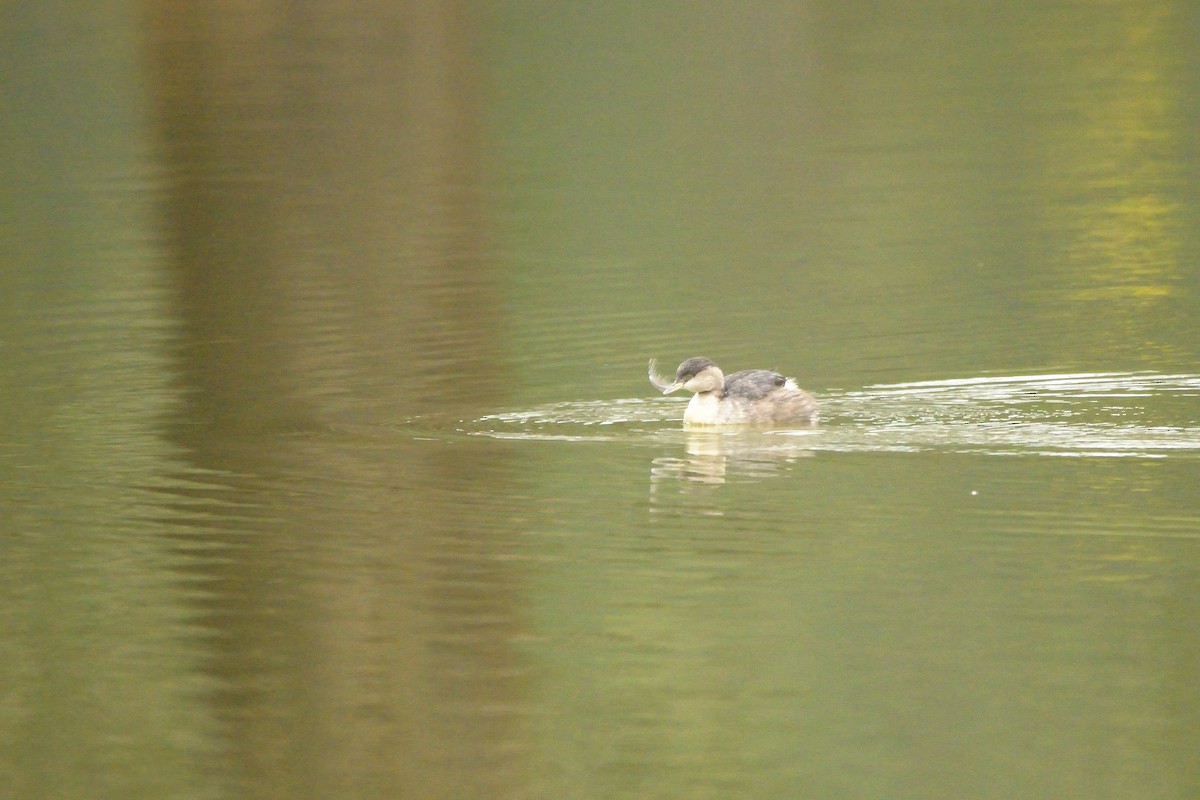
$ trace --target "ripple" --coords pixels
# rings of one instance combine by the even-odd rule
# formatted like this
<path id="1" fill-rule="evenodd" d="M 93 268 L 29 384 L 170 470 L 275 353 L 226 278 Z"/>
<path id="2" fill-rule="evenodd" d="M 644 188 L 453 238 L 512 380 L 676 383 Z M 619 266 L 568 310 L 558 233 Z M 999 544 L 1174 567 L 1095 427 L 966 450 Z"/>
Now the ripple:
<path id="1" fill-rule="evenodd" d="M 525 410 L 500 413 L 484 416 L 477 421 L 479 425 L 515 426 L 542 426 L 575 425 L 588 427 L 595 426 L 609 426 L 636 423 L 663 423 L 673 421 L 682 422 L 682 411 L 686 406 L 686 399 L 653 399 L 632 398 L 607 401 L 588 401 L 556 403 Z M 487 434 L 487 430 L 474 432 Z"/>
<path id="2" fill-rule="evenodd" d="M 1112 372 L 981 377 L 866 386 L 862 389 L 821 393 L 822 420 L 820 429 L 776 430 L 754 440 L 758 442 L 795 442 L 812 451 L 875 452 L 916 452 L 929 450 L 1004 455 L 1159 458 L 1200 453 L 1200 375 L 1145 372 Z M 459 433 L 511 440 L 583 442 L 664 442 L 694 435 L 680 429 L 686 398 L 631 398 L 614 400 L 566 402 L 491 414 L 461 424 Z"/>
<path id="3" fill-rule="evenodd" d="M 1144 373 L 1089 373 L 996 377 L 880 385 L 828 397 L 824 407 L 831 427 L 839 431 L 834 448 L 847 450 L 910 449 L 938 449 L 978 453 L 1108 457 L 1133 456 L 1155 458 L 1174 453 L 1200 453 L 1200 428 L 1196 423 L 1200 393 L 1200 375 Z"/>

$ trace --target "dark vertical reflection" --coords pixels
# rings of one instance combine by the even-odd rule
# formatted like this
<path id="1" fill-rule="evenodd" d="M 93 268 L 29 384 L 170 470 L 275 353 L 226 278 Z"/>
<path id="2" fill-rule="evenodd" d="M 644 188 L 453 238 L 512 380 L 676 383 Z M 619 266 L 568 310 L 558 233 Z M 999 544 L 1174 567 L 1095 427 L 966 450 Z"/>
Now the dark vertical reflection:
<path id="1" fill-rule="evenodd" d="M 154 73 L 170 187 L 168 225 L 190 338 L 185 368 L 199 392 L 194 411 L 229 424 L 269 425 L 299 417 L 311 420 L 345 412 L 399 415 L 431 410 L 453 410 L 495 390 L 496 303 L 483 250 L 484 213 L 466 16 L 455 6 L 437 3 L 290 4 L 284 13 L 269 6 L 175 2 L 154 6 Z"/>
<path id="2" fill-rule="evenodd" d="M 505 457 L 427 451 L 397 438 L 376 442 L 376 432 L 415 414 L 462 415 L 495 403 L 500 381 L 496 277 L 487 256 L 470 19 L 454 2 L 154 3 L 150 10 L 152 76 L 167 172 L 166 228 L 184 333 L 179 365 L 188 400 L 175 432 L 211 483 L 183 501 L 204 508 L 203 522 L 180 533 L 184 545 L 223 553 L 197 576 L 211 588 L 204 624 L 212 631 L 230 771 L 241 791 L 256 796 L 494 797 L 508 792 L 520 766 L 512 759 L 520 686 L 509 644 L 515 632 L 510 573 L 495 554 L 509 540 L 502 514 L 488 512 L 488 531 L 463 497 L 485 493 L 505 467 Z"/>
<path id="3" fill-rule="evenodd" d="M 172 543 L 163 533 L 154 493 L 178 469 L 177 448 L 159 437 L 159 424 L 174 402 L 168 346 L 172 328 L 156 270 L 157 256 L 136 63 L 137 19 L 125 3 L 6 4 L 0 11 L 0 224 L 0 648 L 0 798 L 214 798 L 218 780 L 207 770 L 213 731 L 198 666 L 204 651 L 189 636 L 188 588 L 174 580 Z"/>

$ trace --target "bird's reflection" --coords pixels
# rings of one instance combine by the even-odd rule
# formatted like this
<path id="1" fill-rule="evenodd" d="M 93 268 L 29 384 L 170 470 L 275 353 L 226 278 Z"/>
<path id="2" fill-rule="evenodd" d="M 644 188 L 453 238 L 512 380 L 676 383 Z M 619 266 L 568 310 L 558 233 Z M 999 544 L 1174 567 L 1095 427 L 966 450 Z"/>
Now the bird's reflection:
<path id="1" fill-rule="evenodd" d="M 690 430 L 684 432 L 685 456 L 661 456 L 652 460 L 650 470 L 650 494 L 651 510 L 662 510 L 671 497 L 686 496 L 694 500 L 697 495 L 714 493 L 727 482 L 741 480 L 765 480 L 782 474 L 795 459 L 812 456 L 811 436 L 820 432 L 816 426 L 804 429 L 759 431 L 745 430 L 718 431 Z M 719 509 L 709 509 L 689 503 L 690 513 L 719 514 Z"/>

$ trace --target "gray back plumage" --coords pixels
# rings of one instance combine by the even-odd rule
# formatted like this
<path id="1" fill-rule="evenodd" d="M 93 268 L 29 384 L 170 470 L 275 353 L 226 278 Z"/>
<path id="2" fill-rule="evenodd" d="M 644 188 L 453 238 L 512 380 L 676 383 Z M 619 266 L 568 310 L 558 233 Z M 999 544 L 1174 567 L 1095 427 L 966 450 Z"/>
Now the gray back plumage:
<path id="1" fill-rule="evenodd" d="M 760 400 L 774 390 L 783 386 L 787 380 L 785 376 L 770 370 L 760 369 L 739 371 L 725 378 L 724 389 L 726 396 L 748 400 Z"/>

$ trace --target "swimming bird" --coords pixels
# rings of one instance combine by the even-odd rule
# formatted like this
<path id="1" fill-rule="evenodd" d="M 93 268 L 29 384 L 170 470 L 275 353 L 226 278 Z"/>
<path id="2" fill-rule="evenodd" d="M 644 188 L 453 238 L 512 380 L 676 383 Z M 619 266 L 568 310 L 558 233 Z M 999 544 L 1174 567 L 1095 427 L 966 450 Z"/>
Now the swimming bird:
<path id="1" fill-rule="evenodd" d="M 656 360 L 649 361 L 649 380 L 656 388 L 667 394 L 682 388 L 695 393 L 688 405 L 684 417 L 684 426 L 727 425 L 763 425 L 814 424 L 818 418 L 817 403 L 811 395 L 799 388 L 794 379 L 770 370 L 760 369 L 740 371 L 726 377 L 713 361 L 704 357 L 693 357 L 679 364 L 674 381 L 669 381 L 656 374 Z"/>

